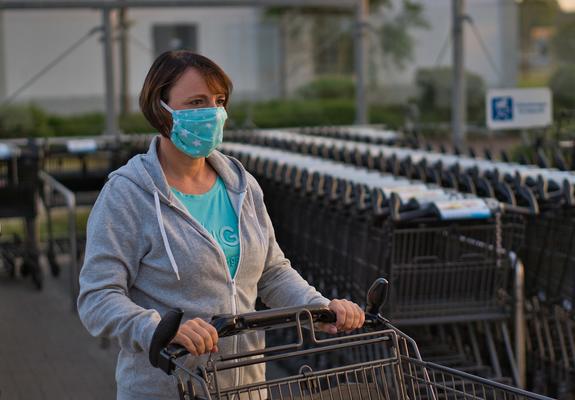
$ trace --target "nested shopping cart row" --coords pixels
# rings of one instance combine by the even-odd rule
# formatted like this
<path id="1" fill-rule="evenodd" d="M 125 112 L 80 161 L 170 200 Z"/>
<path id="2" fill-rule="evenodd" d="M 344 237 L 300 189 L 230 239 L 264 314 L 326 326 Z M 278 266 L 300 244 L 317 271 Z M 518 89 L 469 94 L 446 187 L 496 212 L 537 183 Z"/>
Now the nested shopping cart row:
<path id="1" fill-rule="evenodd" d="M 575 275 L 566 260 L 574 260 L 575 224 L 567 223 L 573 220 L 573 185 L 575 175 L 564 172 L 463 157 L 408 149 L 307 136 L 295 133 L 279 131 L 260 131 L 249 134 L 236 134 L 233 139 L 296 151 L 357 165 L 455 189 L 464 193 L 471 193 L 483 198 L 493 198 L 504 204 L 506 209 L 526 215 L 526 243 L 516 243 L 513 250 L 521 248 L 521 255 L 527 266 L 527 290 L 530 295 L 536 295 L 544 299 L 553 298 L 553 302 L 565 302 L 570 308 L 575 296 Z"/>
<path id="2" fill-rule="evenodd" d="M 133 155 L 145 151 L 149 141 L 149 136 L 123 136 L 119 141 L 112 137 L 90 138 L 53 138 L 7 141 L 0 144 L 0 218 L 16 218 L 25 221 L 25 236 L 3 234 L 0 240 L 0 265 L 13 276 L 18 268 L 23 275 L 30 274 L 37 288 L 42 288 L 43 277 L 39 264 L 40 248 L 39 235 L 35 221 L 39 211 L 38 204 L 43 205 L 47 218 L 48 247 L 46 253 L 52 274 L 56 276 L 61 271 L 56 255 L 64 253 L 71 255 L 71 280 L 72 304 L 77 293 L 77 277 L 84 241 L 82 232 L 76 233 L 76 211 L 78 206 L 91 206 L 110 172 L 122 165 Z M 65 207 L 67 211 L 67 233 L 61 237 L 54 235 L 52 215 L 52 208 Z"/>
<path id="3" fill-rule="evenodd" d="M 509 328 L 513 313 L 512 300 L 520 291 L 521 265 L 511 262 L 503 238 L 514 236 L 501 234 L 503 230 L 521 231 L 521 224 L 500 214 L 496 207 L 481 215 L 442 219 L 441 214 L 432 212 L 443 201 L 451 201 L 458 196 L 461 202 L 479 199 L 447 191 L 452 198 L 445 200 L 420 201 L 426 211 L 415 215 L 412 210 L 405 211 L 409 218 L 392 219 L 389 200 L 395 191 L 414 184 L 413 201 L 425 197 L 425 190 L 418 183 L 339 163 L 258 146 L 226 143 L 221 150 L 237 157 L 257 178 L 264 190 L 267 205 L 281 246 L 305 278 L 329 296 L 345 296 L 361 302 L 369 283 L 377 276 L 387 276 L 393 284 L 386 312 L 395 322 L 404 326 L 421 326 L 425 324 L 465 323 L 472 321 L 492 321 L 487 330 L 498 329 L 507 340 L 499 351 L 493 337 L 486 337 L 485 351 L 499 352 L 513 371 L 513 375 L 518 376 L 515 354 L 521 351 L 521 326 Z M 498 355 L 494 353 L 491 361 L 498 363 Z M 430 186 L 426 189 L 431 193 L 439 188 Z M 517 333 L 520 337 L 509 337 Z"/>
<path id="4" fill-rule="evenodd" d="M 554 170 L 486 160 L 407 149 L 300 135 L 288 132 L 259 131 L 248 136 L 240 132 L 238 139 L 320 156 L 350 164 L 358 165 L 439 184 L 481 196 L 495 198 L 507 204 L 507 208 L 525 214 L 525 240 L 513 243 L 512 248 L 517 249 L 526 266 L 526 281 L 528 320 L 528 346 L 536 364 L 542 360 L 570 371 L 575 367 L 575 348 L 572 304 L 575 297 L 575 270 L 572 266 L 575 259 L 575 226 L 573 218 L 572 187 L 573 174 Z M 558 374 L 550 374 L 554 379 Z"/>

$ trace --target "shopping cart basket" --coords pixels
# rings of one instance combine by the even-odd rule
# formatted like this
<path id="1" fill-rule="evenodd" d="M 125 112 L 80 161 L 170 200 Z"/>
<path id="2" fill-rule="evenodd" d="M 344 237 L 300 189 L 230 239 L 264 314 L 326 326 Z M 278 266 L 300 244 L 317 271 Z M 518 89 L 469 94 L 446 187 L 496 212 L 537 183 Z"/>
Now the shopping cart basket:
<path id="1" fill-rule="evenodd" d="M 315 333 L 314 322 L 334 322 L 335 315 L 324 307 L 314 306 L 269 310 L 233 316 L 227 315 L 213 317 L 212 323 L 222 337 L 257 329 L 275 329 L 279 327 L 295 326 L 299 340 L 294 345 L 285 345 L 239 354 L 211 356 L 205 365 L 194 371 L 187 369 L 183 360 L 186 351 L 181 347 L 169 343 L 175 335 L 182 317 L 182 311 L 171 311 L 164 316 L 153 337 L 150 353 L 151 364 L 176 378 L 180 399 L 319 399 L 339 400 L 348 399 L 499 399 L 548 399 L 545 397 L 422 360 L 416 342 L 389 323 L 380 312 L 387 294 L 387 280 L 380 278 L 372 286 L 368 294 L 366 310 L 366 323 L 363 330 L 349 335 L 321 338 Z M 304 363 L 301 367 L 299 373 L 233 387 L 222 387 L 218 379 L 220 373 L 252 365 L 300 358 Z M 328 359 L 330 363 L 315 371 L 310 362 L 314 357 Z"/>

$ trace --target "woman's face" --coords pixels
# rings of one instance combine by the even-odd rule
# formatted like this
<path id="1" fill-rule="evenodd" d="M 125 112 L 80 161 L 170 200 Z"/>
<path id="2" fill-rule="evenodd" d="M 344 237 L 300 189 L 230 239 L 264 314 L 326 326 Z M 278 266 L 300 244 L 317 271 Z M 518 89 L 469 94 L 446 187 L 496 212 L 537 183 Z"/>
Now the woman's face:
<path id="1" fill-rule="evenodd" d="M 213 93 L 209 88 L 203 76 L 194 68 L 188 68 L 171 88 L 168 94 L 168 104 L 172 109 L 177 110 L 196 108 L 223 107 L 226 99 L 224 93 Z"/>

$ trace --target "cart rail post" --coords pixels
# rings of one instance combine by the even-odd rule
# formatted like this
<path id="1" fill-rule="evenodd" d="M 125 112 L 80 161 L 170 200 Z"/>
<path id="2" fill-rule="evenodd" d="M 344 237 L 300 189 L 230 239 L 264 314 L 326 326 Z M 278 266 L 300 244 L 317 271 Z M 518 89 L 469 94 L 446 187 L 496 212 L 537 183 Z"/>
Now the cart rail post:
<path id="1" fill-rule="evenodd" d="M 509 255 L 514 271 L 514 314 L 515 336 L 515 356 L 517 367 L 516 385 L 520 388 L 525 388 L 526 370 L 526 358 L 525 335 L 525 321 L 524 308 L 525 304 L 524 293 L 524 285 L 525 277 L 524 264 L 516 254 L 511 251 Z"/>
<path id="2" fill-rule="evenodd" d="M 66 207 L 68 211 L 68 224 L 70 251 L 70 290 L 72 310 L 76 311 L 76 301 L 79 291 L 79 269 L 77 257 L 77 244 L 76 221 L 76 197 L 74 193 L 59 182 L 53 177 L 44 171 L 39 171 L 39 179 L 43 182 L 44 198 L 46 202 L 45 206 L 48 213 L 51 205 L 50 202 L 52 192 L 56 192 L 60 194 L 64 197 L 66 203 Z"/>

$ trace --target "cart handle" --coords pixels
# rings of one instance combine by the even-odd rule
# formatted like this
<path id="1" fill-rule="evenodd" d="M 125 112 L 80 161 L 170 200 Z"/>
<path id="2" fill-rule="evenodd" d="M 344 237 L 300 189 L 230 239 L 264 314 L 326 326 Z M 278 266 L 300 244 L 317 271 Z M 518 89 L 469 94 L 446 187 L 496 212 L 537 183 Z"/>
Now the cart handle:
<path id="1" fill-rule="evenodd" d="M 217 332 L 219 337 L 233 336 L 251 330 L 260 330 L 284 328 L 300 325 L 302 315 L 311 315 L 311 323 L 336 323 L 336 314 L 324 305 L 311 304 L 311 305 L 272 309 L 241 314 L 237 315 L 227 314 L 214 315 L 210 322 Z M 153 335 L 150 348 L 149 359 L 151 364 L 169 374 L 175 368 L 172 361 L 188 353 L 183 346 L 170 343 L 176 335 L 184 313 L 180 308 L 167 312 L 162 318 Z M 377 316 L 387 300 L 388 282 L 385 278 L 378 278 L 369 289 L 367 297 L 365 327 L 372 328 L 381 326 L 381 321 Z"/>

